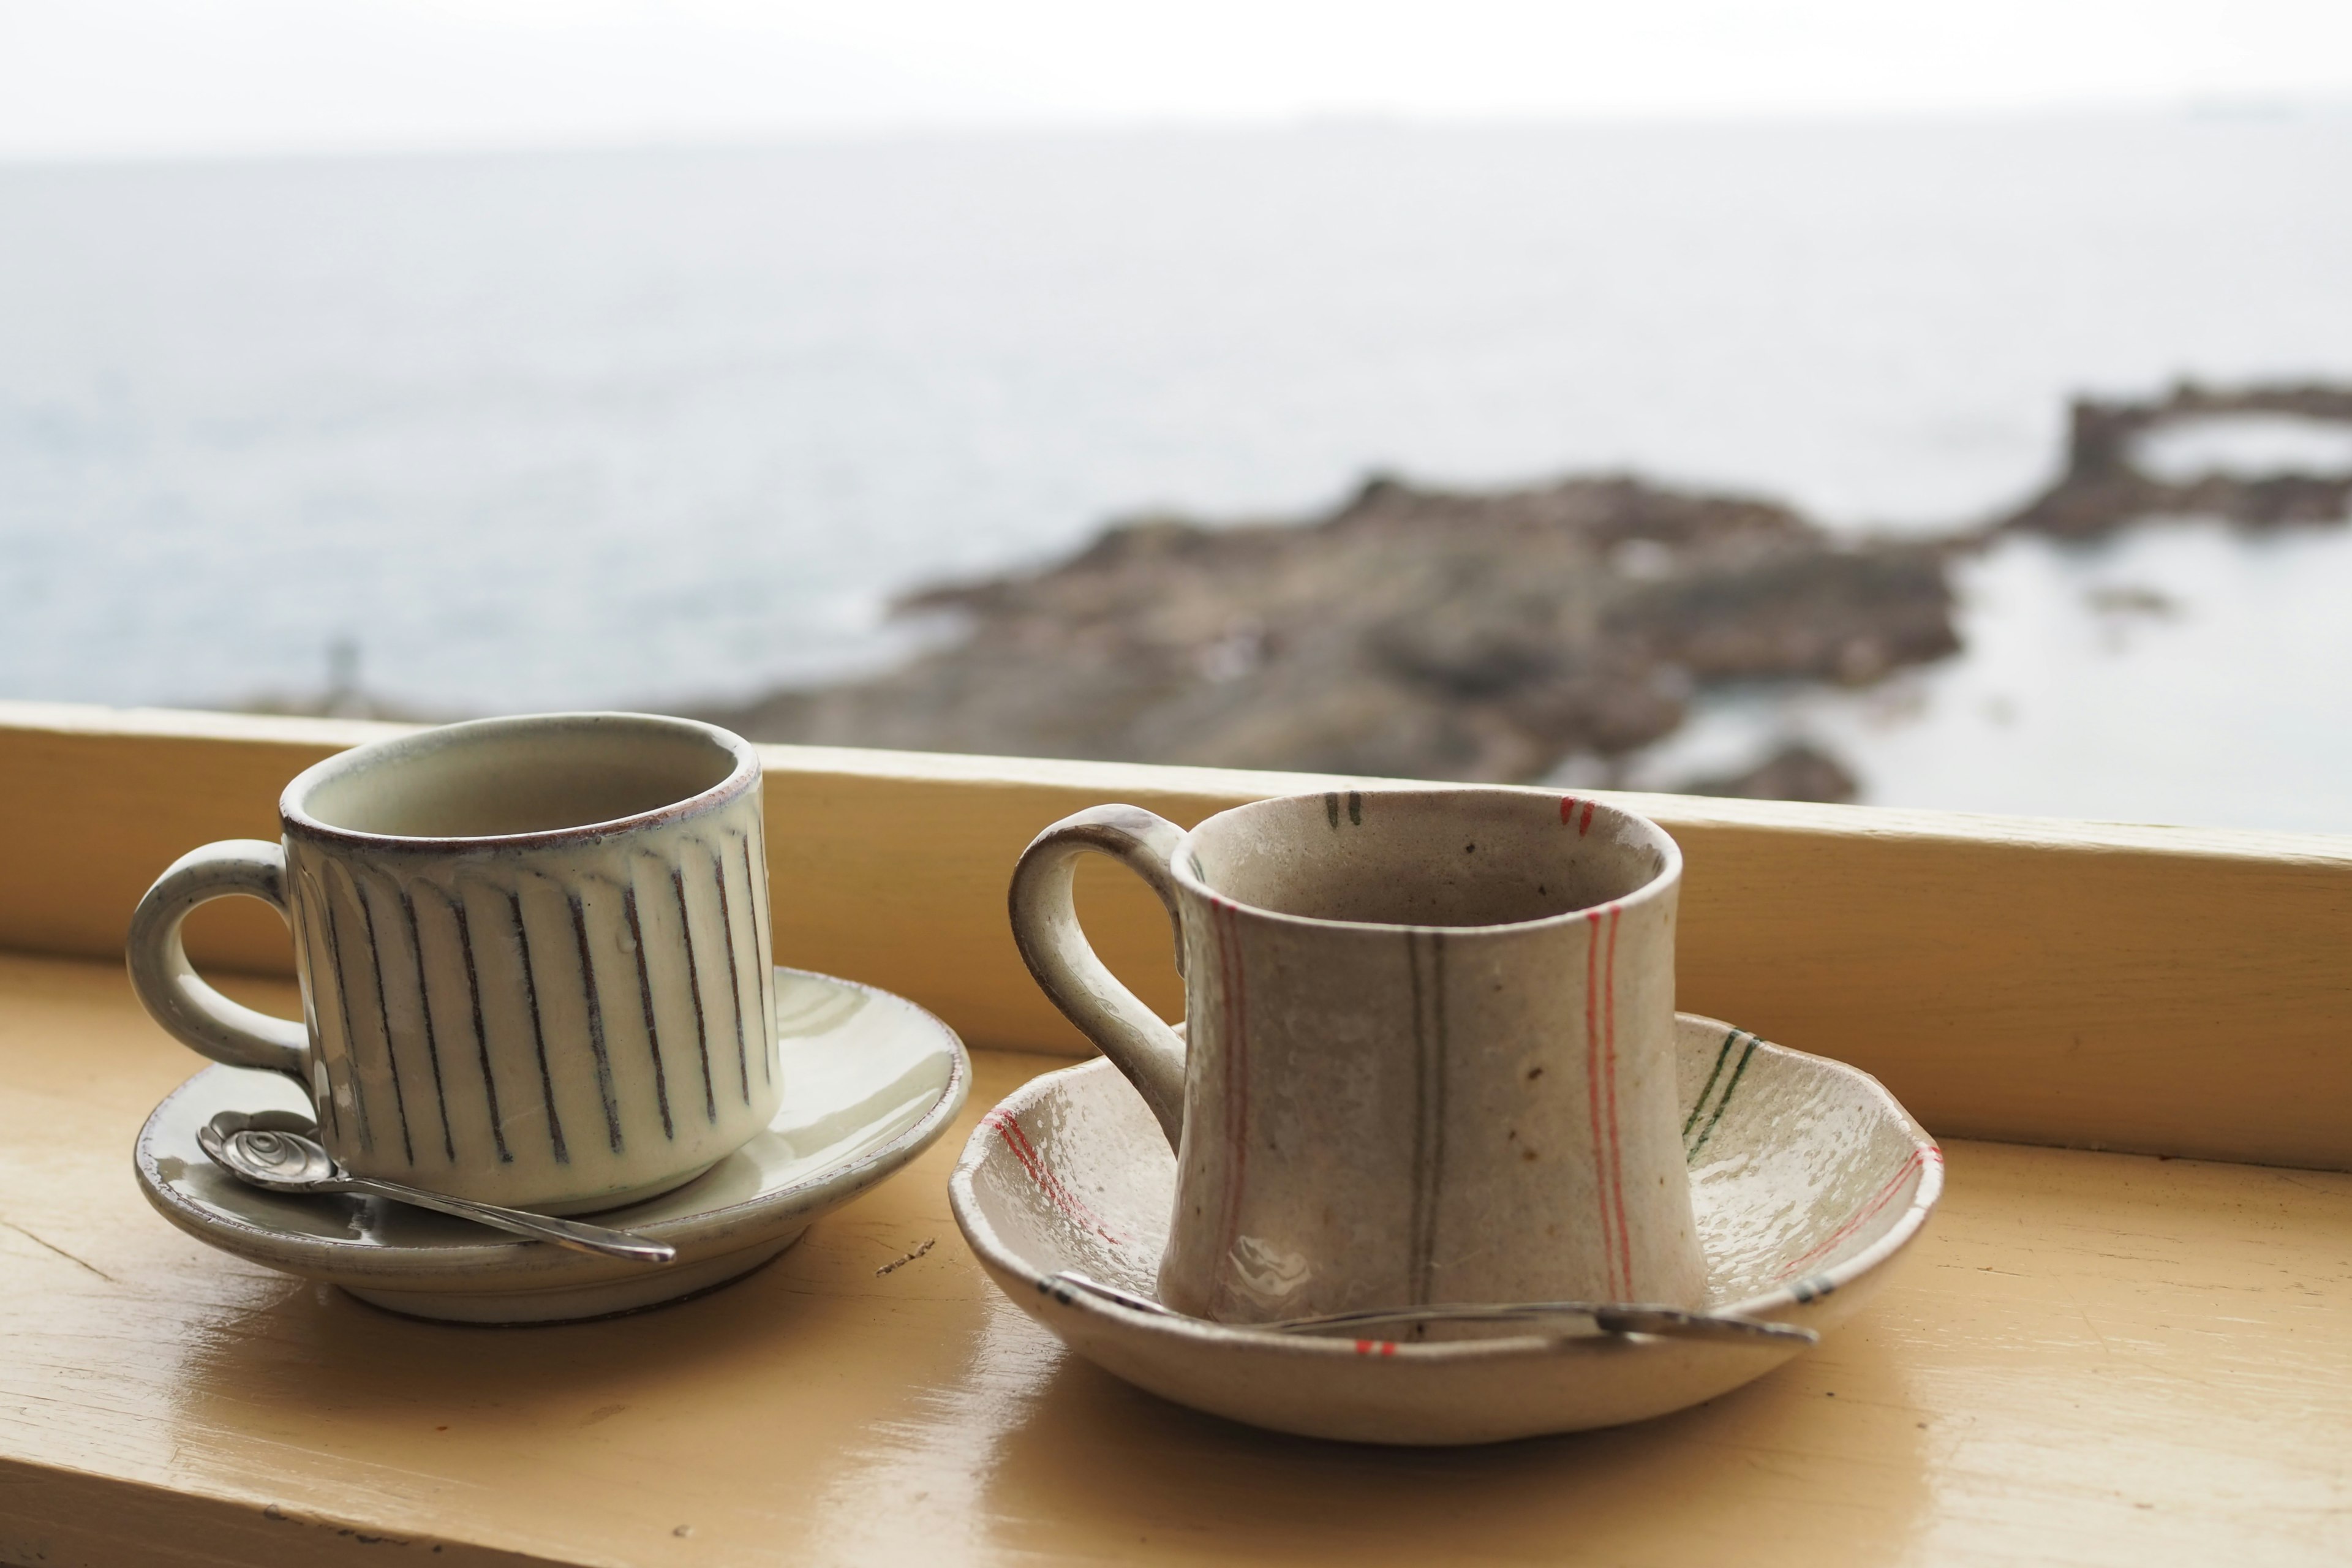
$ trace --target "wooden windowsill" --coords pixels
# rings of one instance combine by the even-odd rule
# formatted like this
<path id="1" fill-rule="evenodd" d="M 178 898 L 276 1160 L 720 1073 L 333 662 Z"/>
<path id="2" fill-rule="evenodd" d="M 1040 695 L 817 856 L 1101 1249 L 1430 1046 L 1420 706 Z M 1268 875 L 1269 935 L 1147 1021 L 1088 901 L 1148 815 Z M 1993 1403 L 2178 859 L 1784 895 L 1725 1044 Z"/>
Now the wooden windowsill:
<path id="1" fill-rule="evenodd" d="M 0 704 L 0 812 L 17 835 L 0 868 L 0 1563 L 982 1563 L 1022 1560 L 1996 1563 L 2342 1562 L 2351 1552 L 2352 1160 L 2352 840 L 1636 796 L 1685 847 L 1683 1003 L 1870 1068 L 1948 1142 L 1948 1196 L 1885 1296 L 1815 1352 L 1711 1405 L 1630 1429 L 1470 1451 L 1391 1453 L 1274 1437 L 1171 1408 L 1069 1357 L 986 1284 L 947 1217 L 943 1179 L 972 1122 L 1013 1087 L 1076 1047 L 1023 973 L 1003 928 L 1004 874 L 1029 835 L 1080 805 L 1125 798 L 1187 822 L 1241 799 L 1350 781 L 1099 764 L 766 748 L 778 954 L 913 995 L 982 1047 L 964 1123 L 911 1169 L 830 1217 L 772 1267 L 709 1297 L 619 1321 L 508 1331 L 412 1322 L 207 1250 L 148 1211 L 126 1169 L 139 1122 L 197 1063 L 137 1009 L 118 957 L 131 904 L 171 858 L 213 837 L 269 835 L 278 788 L 308 761 L 382 731 L 374 726 Z M 1137 886 L 1106 875 L 1081 894 L 1106 959 L 1172 1013 L 1165 919 Z M 291 1011 L 284 933 L 265 912 L 214 907 L 193 945 L 251 1001 Z"/>
<path id="2" fill-rule="evenodd" d="M 192 1059 L 146 1022 L 112 965 L 8 957 L 0 976 L 0 1562 L 109 1564 L 1008 1563 L 1115 1561 L 1884 1563 L 2341 1562 L 2352 1545 L 2352 1176 L 1958 1142 L 1948 1146 L 1950 1195 L 1884 1297 L 1815 1352 L 1711 1405 L 1633 1428 L 1468 1451 L 1374 1451 L 1263 1435 L 1170 1406 L 1076 1361 L 995 1293 L 961 1244 L 945 1208 L 944 1176 L 978 1114 L 1054 1058 L 984 1051 L 963 1123 L 913 1168 L 830 1218 L 769 1268 L 706 1298 L 633 1318 L 553 1329 L 491 1331 L 408 1321 L 205 1249 L 149 1212 L 125 1170 L 132 1131 Z M 922 1259 L 877 1278 L 877 1268 L 935 1240 Z"/>

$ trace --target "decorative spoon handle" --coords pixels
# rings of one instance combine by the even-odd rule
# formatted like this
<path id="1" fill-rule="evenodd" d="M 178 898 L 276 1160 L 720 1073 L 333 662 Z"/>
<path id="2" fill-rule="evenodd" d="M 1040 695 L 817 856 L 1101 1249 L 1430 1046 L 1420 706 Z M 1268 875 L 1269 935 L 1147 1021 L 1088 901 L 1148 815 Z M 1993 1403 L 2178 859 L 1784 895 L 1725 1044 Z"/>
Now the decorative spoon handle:
<path id="1" fill-rule="evenodd" d="M 667 1244 L 641 1237 L 625 1231 L 441 1194 L 376 1178 L 343 1177 L 334 1184 L 342 1191 L 376 1196 L 442 1212 L 576 1250 L 645 1263 L 666 1263 L 675 1260 L 676 1249 Z"/>
<path id="2" fill-rule="evenodd" d="M 1393 1310 L 1369 1310 L 1278 1321 L 1259 1326 L 1286 1333 L 1313 1333 L 1323 1331 L 1416 1321 L 1538 1322 L 1566 1318 L 1586 1320 L 1603 1331 L 1738 1342 L 1779 1342 L 1810 1347 L 1819 1342 L 1817 1332 L 1801 1327 L 1726 1315 L 1648 1305 L 1572 1302 L 1505 1304 L 1437 1304 Z"/>
<path id="3" fill-rule="evenodd" d="M 1799 1326 L 1662 1307 L 1612 1303 L 1546 1302 L 1509 1304 L 1442 1304 L 1400 1309 L 1368 1310 L 1226 1327 L 1284 1333 L 1308 1334 L 1333 1330 L 1414 1321 L 1537 1321 L 1580 1317 L 1608 1334 L 1633 1333 L 1747 1343 L 1777 1342 L 1809 1348 L 1818 1342 L 1818 1332 Z M 1062 1271 L 1043 1281 L 1047 1289 L 1074 1289 L 1141 1313 L 1175 1318 L 1184 1316 L 1156 1301 L 1072 1271 Z"/>

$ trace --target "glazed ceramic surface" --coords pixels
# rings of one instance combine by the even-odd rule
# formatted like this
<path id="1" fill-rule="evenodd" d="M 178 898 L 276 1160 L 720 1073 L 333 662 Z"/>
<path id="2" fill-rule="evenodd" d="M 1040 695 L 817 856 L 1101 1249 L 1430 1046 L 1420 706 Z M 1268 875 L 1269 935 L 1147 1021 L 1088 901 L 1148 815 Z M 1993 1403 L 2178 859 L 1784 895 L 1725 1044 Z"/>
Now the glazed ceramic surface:
<path id="1" fill-rule="evenodd" d="M 775 1113 L 780 1086 L 771 1036 L 768 894 L 757 752 L 728 731 L 685 721 L 622 714 L 573 714 L 461 723 L 362 747 L 322 762 L 293 780 L 281 799 L 282 844 L 238 840 L 197 850 L 169 869 L 142 903 L 129 946 L 132 979 L 152 1012 L 187 1044 L 222 1062 L 290 1072 L 309 1085 L 322 1141 L 349 1172 L 508 1206 L 569 1214 L 613 1206 L 686 1182 L 752 1137 Z M 181 949 L 178 922 L 199 902 L 228 892 L 256 895 L 278 907 L 294 931 L 305 1021 L 270 1020 L 226 1001 L 193 973 Z"/>
<path id="2" fill-rule="evenodd" d="M 1793 1352 L 1785 1348 L 1617 1336 L 1543 1339 L 1505 1329 L 1498 1337 L 1412 1341 L 1301 1337 L 1197 1320 L 1171 1321 L 1049 1286 L 1050 1276 L 1067 1269 L 1144 1296 L 1154 1296 L 1178 1169 L 1149 1111 L 1108 1063 L 1094 1062 L 1036 1079 L 992 1111 L 971 1137 L 950 1184 L 951 1206 L 980 1262 L 1009 1297 L 1080 1354 L 1161 1397 L 1250 1424 L 1307 1436 L 1391 1444 L 1474 1443 L 1618 1424 L 1664 1414 L 1725 1393 L 1772 1369 Z M 1828 1330 L 1844 1321 L 1884 1282 L 1888 1263 L 1918 1235 L 1943 1186 L 1937 1144 L 1874 1079 L 1848 1066 L 1776 1047 L 1717 1021 L 1685 1015 L 1677 1020 L 1675 1053 L 1680 1134 L 1707 1273 L 1703 1304 L 1715 1310 Z"/>
<path id="3" fill-rule="evenodd" d="M 1158 1290 L 1177 1310 L 1230 1323 L 1433 1302 L 1571 1300 L 1696 1306 L 1706 1285 L 1681 1146 L 1674 1061 L 1674 937 L 1682 858 L 1670 837 L 1646 819 L 1584 799 L 1516 788 L 1425 788 L 1307 795 L 1256 802 L 1213 816 L 1188 834 L 1135 806 L 1096 807 L 1047 829 L 1024 856 L 1011 899 L 1016 938 L 1043 987 L 1131 1079 L 1179 1152 Z M 1188 1016 L 1182 1040 L 1109 977 L 1087 946 L 1070 903 L 1073 861 L 1088 850 L 1114 854 L 1159 890 L 1180 931 Z"/>
<path id="4" fill-rule="evenodd" d="M 652 1268 L 509 1238 L 470 1223 L 373 1199 L 285 1195 L 247 1187 L 205 1158 L 195 1131 L 219 1111 L 310 1113 L 298 1085 L 278 1073 L 211 1066 L 183 1085 L 152 1113 L 137 1142 L 134 1169 L 145 1195 L 169 1220 L 200 1239 L 259 1265 L 338 1285 L 366 1300 L 415 1316 L 484 1322 L 555 1321 L 625 1310 L 695 1292 L 743 1274 L 788 1247 L 813 1220 L 891 1174 L 935 1140 L 961 1107 L 971 1077 L 962 1047 L 947 1026 L 912 1004 L 867 986 L 782 969 L 772 975 L 785 1095 L 770 1125 L 688 1184 L 597 1218 L 676 1247 L 677 1262 Z"/>

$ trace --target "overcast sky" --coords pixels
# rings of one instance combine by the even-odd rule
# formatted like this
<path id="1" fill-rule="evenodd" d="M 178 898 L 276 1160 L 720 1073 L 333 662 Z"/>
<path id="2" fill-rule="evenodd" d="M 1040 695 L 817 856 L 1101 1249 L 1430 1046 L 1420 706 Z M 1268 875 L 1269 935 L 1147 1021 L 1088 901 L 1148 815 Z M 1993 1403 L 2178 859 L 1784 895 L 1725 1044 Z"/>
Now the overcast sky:
<path id="1" fill-rule="evenodd" d="M 721 140 L 997 126 L 1265 122 L 1339 115 L 1444 120 L 1540 117 L 1932 114 L 2128 106 L 2352 105 L 2352 0 L 1186 0 L 1181 5 L 1096 0 L 0 0 L 0 157 L 439 148 Z"/>

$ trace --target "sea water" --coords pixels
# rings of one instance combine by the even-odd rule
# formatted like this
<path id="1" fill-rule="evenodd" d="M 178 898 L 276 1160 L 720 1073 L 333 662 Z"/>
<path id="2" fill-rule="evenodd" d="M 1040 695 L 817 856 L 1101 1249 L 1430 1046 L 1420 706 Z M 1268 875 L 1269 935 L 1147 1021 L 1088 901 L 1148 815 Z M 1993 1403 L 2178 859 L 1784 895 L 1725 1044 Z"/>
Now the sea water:
<path id="1" fill-rule="evenodd" d="M 760 148 L 0 167 L 0 696 L 220 705 L 320 689 L 331 646 L 352 646 L 368 691 L 425 712 L 690 703 L 874 668 L 908 646 L 885 607 L 909 586 L 1049 560 L 1120 513 L 1281 516 L 1328 505 L 1372 469 L 1475 487 L 1607 468 L 1783 498 L 1841 529 L 1937 530 L 1997 514 L 2055 471 L 2070 393 L 2147 394 L 2184 373 L 2215 383 L 2352 373 L 2352 115 L 2239 120 L 2154 116 L 1940 125 L 1398 127 L 877 139 Z M 1968 656 L 1872 694 L 1726 693 L 1646 767 L 1805 727 L 1857 769 L 1872 801 L 2352 831 L 2352 660 L 2343 641 L 2352 556 L 2340 531 L 2258 542 L 2191 522 L 2083 551 L 2023 542 L 1962 567 Z"/>

